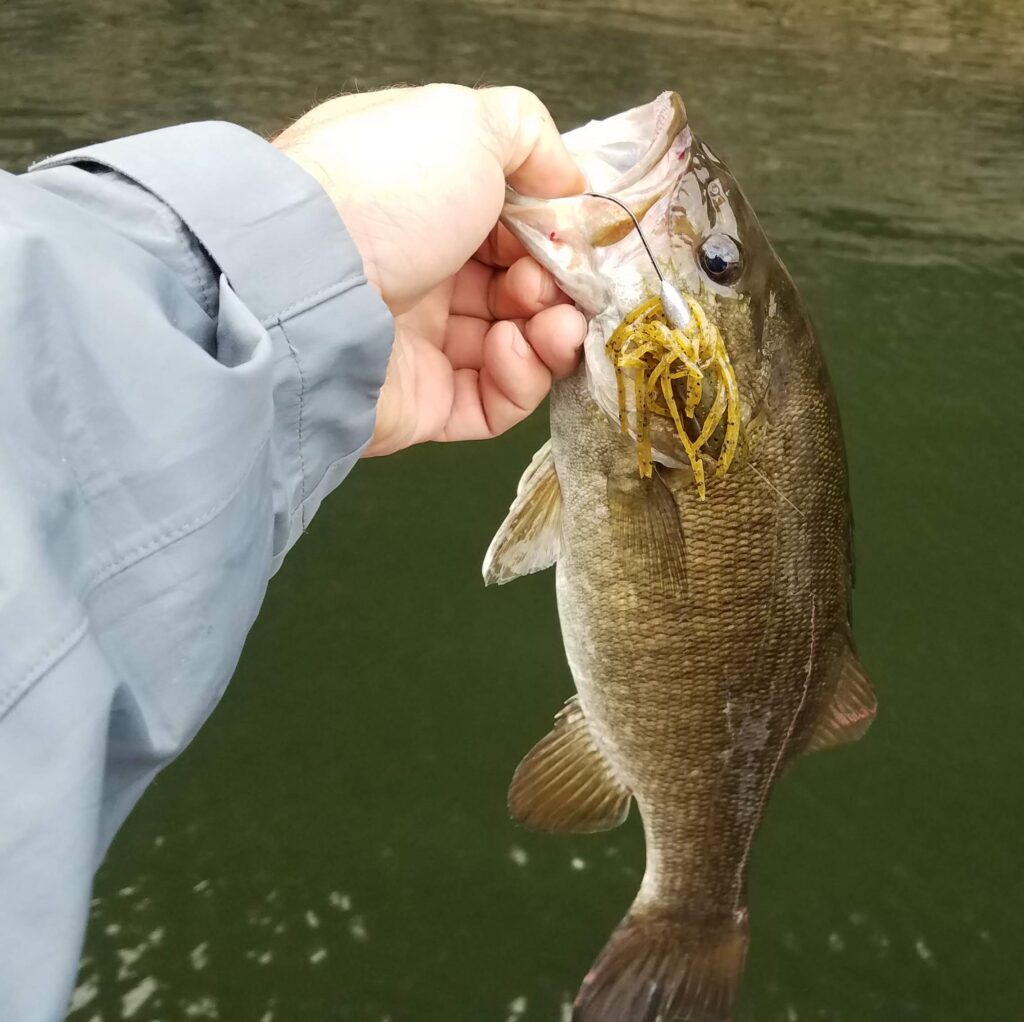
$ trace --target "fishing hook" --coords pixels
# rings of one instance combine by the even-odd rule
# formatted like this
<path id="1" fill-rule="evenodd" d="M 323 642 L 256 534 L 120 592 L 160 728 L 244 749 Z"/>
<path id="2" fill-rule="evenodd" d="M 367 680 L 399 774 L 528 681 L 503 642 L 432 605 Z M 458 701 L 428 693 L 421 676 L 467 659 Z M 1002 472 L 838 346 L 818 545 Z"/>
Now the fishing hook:
<path id="1" fill-rule="evenodd" d="M 632 221 L 658 276 L 660 283 L 660 296 L 665 315 L 671 327 L 684 330 L 691 322 L 692 316 L 688 305 L 680 293 L 665 277 L 642 230 L 638 219 L 627 205 L 618 199 L 608 194 L 593 192 L 585 192 L 587 196 L 606 200 L 614 203 L 624 210 Z"/>

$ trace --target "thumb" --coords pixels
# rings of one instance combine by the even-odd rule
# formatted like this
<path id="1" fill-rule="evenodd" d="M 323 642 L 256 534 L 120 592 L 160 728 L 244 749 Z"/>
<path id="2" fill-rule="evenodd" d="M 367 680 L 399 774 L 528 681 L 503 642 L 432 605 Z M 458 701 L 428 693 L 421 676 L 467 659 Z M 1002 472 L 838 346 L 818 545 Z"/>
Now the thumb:
<path id="1" fill-rule="evenodd" d="M 484 126 L 491 132 L 495 146 L 494 152 L 502 166 L 506 180 L 518 191 L 535 197 L 552 198 L 581 193 L 587 186 L 586 179 L 565 146 L 548 110 L 534 93 L 520 87 L 499 87 L 479 90 L 478 96 L 482 106 Z"/>

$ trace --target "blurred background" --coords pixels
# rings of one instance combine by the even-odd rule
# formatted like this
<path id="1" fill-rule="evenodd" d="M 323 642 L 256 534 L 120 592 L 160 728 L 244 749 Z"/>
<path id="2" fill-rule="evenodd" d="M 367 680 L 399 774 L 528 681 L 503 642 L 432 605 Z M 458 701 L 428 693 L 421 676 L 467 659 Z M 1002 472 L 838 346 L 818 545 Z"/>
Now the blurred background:
<path id="1" fill-rule="evenodd" d="M 402 82 L 518 83 L 538 91 L 564 128 L 635 105 L 670 87 L 683 93 L 693 125 L 732 167 L 801 288 L 821 334 L 843 412 L 857 522 L 856 632 L 881 702 L 880 718 L 864 743 L 801 762 L 778 788 L 752 862 L 752 943 L 738 1022 L 1009 1022 L 1024 1019 L 1021 738 L 1024 721 L 1020 521 L 1024 370 L 1024 9 L 1018 0 L 395 0 L 284 2 L 264 0 L 5 0 L 0 7 L 0 165 L 10 170 L 79 144 L 193 119 L 225 118 L 269 134 L 332 93 Z M 92 919 L 70 1018 L 75 1022 L 222 1020 L 234 1022 L 559 1022 L 592 959 L 632 898 L 643 867 L 638 821 L 605 836 L 531 836 L 506 819 L 505 790 L 513 769 L 570 692 L 549 573 L 485 592 L 478 567 L 524 467 L 548 433 L 544 411 L 491 445 L 431 446 L 360 466 L 323 509 L 276 579 L 225 700 L 188 752 L 158 780 L 120 835 L 97 881 Z"/>

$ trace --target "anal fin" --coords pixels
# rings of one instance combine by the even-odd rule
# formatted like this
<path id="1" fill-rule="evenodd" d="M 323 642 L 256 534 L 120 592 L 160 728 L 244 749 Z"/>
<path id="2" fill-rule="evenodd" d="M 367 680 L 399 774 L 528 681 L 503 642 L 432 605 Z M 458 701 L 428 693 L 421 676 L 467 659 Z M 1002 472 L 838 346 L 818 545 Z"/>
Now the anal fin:
<path id="1" fill-rule="evenodd" d="M 552 832 L 587 833 L 611 829 L 622 823 L 628 815 L 631 793 L 614 775 L 605 755 L 596 745 L 578 696 L 574 696 L 557 716 L 553 730 L 533 748 L 516 770 L 509 792 L 509 808 L 512 816 L 525 826 L 535 830 Z"/>
<path id="2" fill-rule="evenodd" d="M 863 668 L 852 647 L 848 647 L 841 660 L 837 685 L 831 700 L 817 722 L 803 751 L 809 752 L 850 743 L 859 739 L 866 733 L 874 719 L 877 711 L 877 698 Z"/>

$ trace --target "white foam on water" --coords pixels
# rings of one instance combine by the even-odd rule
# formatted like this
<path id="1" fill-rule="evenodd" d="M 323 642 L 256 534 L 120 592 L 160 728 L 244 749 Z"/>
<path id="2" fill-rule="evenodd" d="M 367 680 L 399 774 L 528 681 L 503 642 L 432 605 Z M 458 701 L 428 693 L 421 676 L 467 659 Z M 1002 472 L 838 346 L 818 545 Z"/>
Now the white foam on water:
<path id="1" fill-rule="evenodd" d="M 519 996 L 512 1000 L 508 1007 L 509 1014 L 506 1022 L 515 1022 L 525 1014 L 528 1006 L 528 999 L 524 996 Z"/>
<path id="2" fill-rule="evenodd" d="M 154 977 L 148 976 L 143 979 L 133 988 L 123 995 L 121 999 L 122 1005 L 122 1019 L 130 1019 L 138 1012 L 156 991 L 158 986 Z"/>
<path id="3" fill-rule="evenodd" d="M 206 967 L 209 960 L 208 951 L 209 943 L 205 941 L 196 946 L 189 952 L 189 956 L 192 967 L 195 971 L 200 971 Z"/>
<path id="4" fill-rule="evenodd" d="M 77 985 L 72 995 L 69 1010 L 73 1012 L 86 1006 L 93 1001 L 100 991 L 98 983 L 99 977 L 98 973 L 94 973 Z"/>
<path id="5" fill-rule="evenodd" d="M 218 1019 L 220 1017 L 216 1001 L 213 997 L 205 996 L 193 1001 L 184 1004 L 185 1017 L 190 1018 Z"/>
<path id="6" fill-rule="evenodd" d="M 336 891 L 331 891 L 328 897 L 329 904 L 340 911 L 346 912 L 351 910 L 352 906 L 352 901 L 349 895 Z"/>

